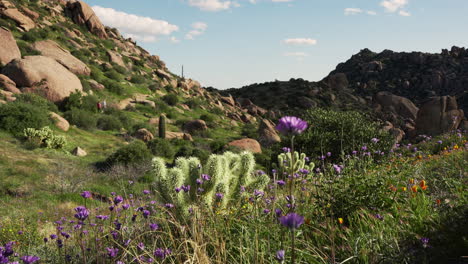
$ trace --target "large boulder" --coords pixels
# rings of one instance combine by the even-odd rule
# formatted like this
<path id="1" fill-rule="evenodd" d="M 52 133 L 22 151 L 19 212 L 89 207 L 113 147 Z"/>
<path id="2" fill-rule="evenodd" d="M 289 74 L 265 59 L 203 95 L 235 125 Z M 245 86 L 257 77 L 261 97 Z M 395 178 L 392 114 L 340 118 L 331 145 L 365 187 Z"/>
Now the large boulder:
<path id="1" fill-rule="evenodd" d="M 0 2 L 0 15 L 2 15 L 11 19 L 17 23 L 19 27 L 26 31 L 28 31 L 36 26 L 33 20 L 19 11 L 14 5 L 7 1 L 3 0 L 1 1 Z"/>
<path id="2" fill-rule="evenodd" d="M 16 42 L 11 32 L 8 30 L 0 27 L 0 64 L 6 65 L 7 64 L 11 61 L 18 58 L 21 58 L 21 54 Z"/>
<path id="3" fill-rule="evenodd" d="M 417 134 L 435 135 L 451 131 L 457 129 L 465 118 L 463 110 L 458 109 L 458 105 L 455 97 L 449 96 L 444 96 L 440 97 L 433 97 L 423 104 L 418 113 L 416 121 L 416 128 Z"/>
<path id="4" fill-rule="evenodd" d="M 193 120 L 188 122 L 184 124 L 183 129 L 189 133 L 191 133 L 191 134 L 195 132 L 205 131 L 208 130 L 208 127 L 205 121 L 203 120 L 197 119 L 199 120 Z"/>
<path id="5" fill-rule="evenodd" d="M 269 146 L 276 143 L 281 142 L 281 139 L 276 130 L 274 124 L 270 121 L 266 119 L 264 119 L 260 122 L 258 134 L 259 132 L 259 139 L 260 143 L 264 146 Z"/>
<path id="6" fill-rule="evenodd" d="M 135 132 L 134 137 L 141 140 L 145 142 L 148 142 L 155 138 L 154 137 L 152 133 L 148 130 L 145 128 L 141 128 Z"/>
<path id="7" fill-rule="evenodd" d="M 261 145 L 260 144 L 257 140 L 249 138 L 243 138 L 245 139 L 236 140 L 229 143 L 228 144 L 229 146 L 233 146 L 239 148 L 239 149 L 249 151 L 253 153 L 262 153 Z"/>
<path id="8" fill-rule="evenodd" d="M 55 102 L 61 102 L 73 92 L 83 90 L 82 84 L 77 76 L 72 73 L 63 66 L 53 59 L 43 56 L 27 56 L 23 59 L 15 59 L 3 68 L 2 73 L 7 76 L 16 83 L 17 87 L 21 87 L 22 92 L 34 92 L 43 95 L 49 100 Z"/>
<path id="9" fill-rule="evenodd" d="M 66 7 L 73 21 L 77 24 L 86 26 L 90 32 L 103 39 L 107 38 L 107 34 L 103 25 L 92 9 L 89 5 L 82 1 L 71 0 L 67 2 Z"/>
<path id="10" fill-rule="evenodd" d="M 71 153 L 76 156 L 81 157 L 87 156 L 87 152 L 81 148 L 79 147 L 77 147 L 73 149 Z"/>
<path id="11" fill-rule="evenodd" d="M 87 65 L 80 60 L 75 57 L 67 50 L 58 45 L 57 43 L 51 40 L 42 41 L 36 42 L 31 46 L 35 49 L 41 52 L 42 55 L 52 58 L 64 66 L 73 73 L 76 74 L 87 75 L 89 76 L 91 72 Z"/>
<path id="12" fill-rule="evenodd" d="M 416 119 L 417 115 L 419 109 L 415 106 L 413 102 L 407 98 L 395 95 L 389 92 L 379 92 L 374 96 L 373 101 L 376 105 L 380 106 L 382 111 L 389 112 L 396 114 L 404 118 L 408 118 L 414 120 Z"/>
<path id="13" fill-rule="evenodd" d="M 48 113 L 50 114 L 51 119 L 53 119 L 55 123 L 55 126 L 61 130 L 66 132 L 67 131 L 69 130 L 70 125 L 68 121 L 67 120 L 56 113 L 52 112 Z"/>
<path id="14" fill-rule="evenodd" d="M 191 135 L 187 133 L 179 132 L 166 132 L 166 139 L 170 140 L 173 139 L 180 139 L 189 141 L 193 141 L 193 139 Z"/>
<path id="15" fill-rule="evenodd" d="M 123 60 L 121 55 L 115 52 L 108 50 L 107 53 L 111 62 L 123 67 L 127 67 L 126 66 Z"/>
<path id="16" fill-rule="evenodd" d="M 10 92 L 14 94 L 18 94 L 22 92 L 16 87 L 15 81 L 14 83 L 10 78 L 2 74 L 0 74 L 0 89 L 3 89 Z"/>
<path id="17" fill-rule="evenodd" d="M 349 83 L 347 77 L 345 73 L 335 73 L 337 74 L 330 75 L 328 78 L 328 84 L 331 89 L 336 90 L 342 90 L 347 88 Z"/>

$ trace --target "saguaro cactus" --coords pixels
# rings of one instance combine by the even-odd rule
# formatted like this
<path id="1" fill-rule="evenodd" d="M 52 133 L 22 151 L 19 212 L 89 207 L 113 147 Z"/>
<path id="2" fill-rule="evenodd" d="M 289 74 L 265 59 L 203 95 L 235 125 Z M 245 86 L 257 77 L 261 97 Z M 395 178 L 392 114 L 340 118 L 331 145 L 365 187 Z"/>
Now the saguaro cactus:
<path id="1" fill-rule="evenodd" d="M 194 208 L 199 206 L 203 206 L 207 208 L 215 208 L 224 209 L 230 204 L 235 204 L 239 202 L 242 197 L 255 189 L 262 190 L 269 183 L 270 179 L 266 174 L 255 175 L 254 170 L 255 164 L 255 160 L 252 154 L 248 152 L 237 154 L 231 152 L 227 152 L 222 155 L 211 155 L 208 159 L 205 166 L 202 167 L 197 157 L 185 158 L 181 157 L 176 160 L 174 168 L 168 169 L 165 165 L 164 160 L 160 158 L 153 159 L 154 182 L 159 189 L 162 198 L 168 203 L 172 203 L 178 208 L 181 213 L 186 214 L 189 208 Z"/>
<path id="2" fill-rule="evenodd" d="M 161 115 L 159 119 L 159 137 L 163 139 L 167 138 L 166 137 L 166 117 L 165 115 Z"/>

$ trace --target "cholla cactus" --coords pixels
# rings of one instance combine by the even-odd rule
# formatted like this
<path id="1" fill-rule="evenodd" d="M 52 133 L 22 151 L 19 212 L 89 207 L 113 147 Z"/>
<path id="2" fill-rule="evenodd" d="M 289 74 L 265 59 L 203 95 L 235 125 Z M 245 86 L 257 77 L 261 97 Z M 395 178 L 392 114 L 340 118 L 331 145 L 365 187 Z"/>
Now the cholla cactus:
<path id="1" fill-rule="evenodd" d="M 158 188 L 162 198 L 168 203 L 174 204 L 182 214 L 186 214 L 189 208 L 193 208 L 199 206 L 204 206 L 208 208 L 212 208 L 216 205 L 218 209 L 224 209 L 230 204 L 236 204 L 246 194 L 246 190 L 256 189 L 261 190 L 269 183 L 270 179 L 266 174 L 254 175 L 255 160 L 252 154 L 248 152 L 237 154 L 231 152 L 227 152 L 222 155 L 211 155 L 208 159 L 205 166 L 202 167 L 198 158 L 178 158 L 175 163 L 175 167 L 168 169 L 165 165 L 164 159 L 158 158 L 153 158 L 153 168 L 155 183 Z"/>
<path id="2" fill-rule="evenodd" d="M 308 165 L 307 162 L 307 157 L 305 153 L 300 153 L 300 155 L 297 151 L 292 154 L 291 152 L 283 153 L 279 154 L 278 157 L 278 164 L 273 164 L 274 167 L 277 171 L 279 175 L 283 175 L 283 173 L 285 173 L 289 174 L 291 171 L 295 173 L 301 171 L 299 170 L 303 170 L 312 171 L 316 165 L 312 162 L 311 161 Z M 292 164 L 293 160 L 294 157 L 294 164 Z"/>
<path id="3" fill-rule="evenodd" d="M 43 145 L 47 148 L 55 149 L 59 149 L 63 148 L 66 144 L 66 140 L 64 136 L 59 136 L 54 134 L 52 130 L 47 126 L 40 129 L 28 128 L 24 129 L 23 134 L 29 141 L 36 141 Z"/>

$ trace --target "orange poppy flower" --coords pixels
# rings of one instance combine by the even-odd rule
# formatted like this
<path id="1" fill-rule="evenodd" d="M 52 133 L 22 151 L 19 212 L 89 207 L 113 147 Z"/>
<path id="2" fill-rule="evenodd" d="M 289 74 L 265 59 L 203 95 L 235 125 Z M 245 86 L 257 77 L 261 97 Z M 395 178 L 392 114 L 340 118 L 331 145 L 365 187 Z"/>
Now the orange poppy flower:
<path id="1" fill-rule="evenodd" d="M 418 189 L 417 185 L 413 185 L 411 188 L 412 192 L 416 193 Z"/>
<path id="2" fill-rule="evenodd" d="M 344 222 L 343 218 L 338 218 L 338 220 L 339 224 L 343 224 Z"/>

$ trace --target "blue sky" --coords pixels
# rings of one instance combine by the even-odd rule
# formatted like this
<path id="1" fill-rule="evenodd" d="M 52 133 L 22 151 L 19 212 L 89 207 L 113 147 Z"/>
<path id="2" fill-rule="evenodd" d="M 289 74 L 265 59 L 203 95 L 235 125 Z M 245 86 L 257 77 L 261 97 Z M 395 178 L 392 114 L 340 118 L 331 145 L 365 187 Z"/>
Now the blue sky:
<path id="1" fill-rule="evenodd" d="M 153 54 L 159 55 L 173 73 L 180 74 L 181 65 L 184 65 L 186 77 L 200 81 L 203 86 L 211 86 L 222 89 L 269 81 L 299 78 L 315 81 L 322 79 L 339 63 L 345 61 L 365 47 L 377 52 L 383 50 L 437 52 L 455 45 L 468 47 L 468 0 L 130 0 L 87 0 L 105 25 L 118 28 L 124 35 L 133 37 L 137 43 Z"/>

